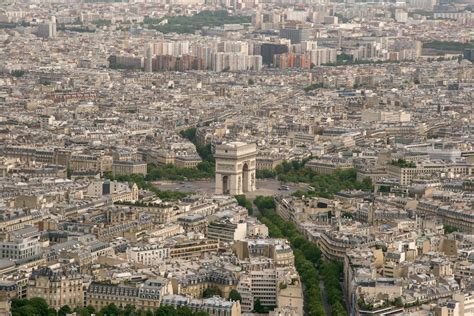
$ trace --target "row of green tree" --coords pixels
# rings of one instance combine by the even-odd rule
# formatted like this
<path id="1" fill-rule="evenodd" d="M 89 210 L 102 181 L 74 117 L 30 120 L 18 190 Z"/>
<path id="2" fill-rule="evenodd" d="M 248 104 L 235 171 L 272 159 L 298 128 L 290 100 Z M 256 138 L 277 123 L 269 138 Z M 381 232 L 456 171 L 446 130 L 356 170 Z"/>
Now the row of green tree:
<path id="1" fill-rule="evenodd" d="M 227 11 L 223 10 L 219 10 L 217 11 L 202 11 L 199 13 L 192 16 L 174 16 L 157 19 L 153 18 L 145 18 L 144 23 L 149 25 L 149 27 L 157 30 L 163 33 L 169 33 L 173 32 L 180 33 L 192 33 L 205 27 L 210 27 L 221 26 L 225 24 L 243 24 L 252 22 L 250 16 L 243 16 L 229 15 Z M 157 25 L 161 22 L 166 19 L 168 23 L 161 25 Z"/>
<path id="2" fill-rule="evenodd" d="M 309 158 L 301 161 L 296 160 L 289 162 L 284 162 L 276 167 L 274 173 L 276 175 L 277 179 L 283 182 L 304 183 L 309 184 L 312 188 L 306 192 L 300 190 L 294 193 L 295 196 L 316 196 L 328 198 L 332 198 L 335 193 L 345 190 L 357 190 L 372 191 L 373 187 L 371 179 L 367 177 L 361 182 L 357 181 L 357 170 L 352 168 L 351 169 L 337 170 L 331 174 L 321 174 L 304 166 Z"/>
<path id="3" fill-rule="evenodd" d="M 395 63 L 399 63 L 399 61 L 385 60 L 378 60 L 376 61 L 370 60 L 354 59 L 353 56 L 345 53 L 342 53 L 337 56 L 336 61 L 335 63 L 327 63 L 320 66 L 334 66 L 349 65 L 353 65 L 374 64 L 378 64 Z"/>
<path id="4" fill-rule="evenodd" d="M 325 315 L 319 288 L 319 277 L 321 274 L 328 294 L 328 300 L 331 307 L 332 315 L 339 316 L 346 316 L 347 314 L 344 305 L 341 286 L 338 280 L 342 272 L 340 264 L 331 262 L 323 262 L 320 249 L 315 244 L 311 242 L 299 231 L 294 223 L 290 221 L 286 221 L 275 212 L 275 200 L 271 197 L 265 197 L 259 196 L 253 201 L 259 211 L 259 220 L 263 223 L 268 226 L 270 236 L 277 238 L 288 238 L 295 255 L 295 263 L 297 270 L 304 285 L 305 305 L 306 311 L 308 315 Z"/>
<path id="5" fill-rule="evenodd" d="M 312 159 L 312 157 L 311 156 L 304 159 L 300 160 L 285 161 L 277 166 L 276 166 L 275 170 L 264 169 L 262 170 L 257 170 L 256 175 L 256 177 L 260 179 L 269 178 L 278 178 L 280 175 L 284 175 L 292 171 L 297 171 L 303 169 L 305 165 L 308 161 Z"/>
<path id="6" fill-rule="evenodd" d="M 307 92 L 321 88 L 323 88 L 323 83 L 315 83 L 308 85 L 303 88 L 304 91 Z"/>
<path id="7" fill-rule="evenodd" d="M 24 76 L 26 72 L 22 70 L 13 70 L 12 72 L 11 70 L 11 75 L 15 77 L 20 77 Z"/>
<path id="8" fill-rule="evenodd" d="M 94 33 L 95 31 L 95 27 L 91 26 L 83 26 L 82 23 L 76 23 L 74 24 L 68 24 L 70 25 L 62 24 L 58 24 L 57 29 L 57 31 L 66 31 L 82 33 Z"/>
<path id="9" fill-rule="evenodd" d="M 465 50 L 466 49 L 474 49 L 474 42 L 469 42 L 465 43 L 450 41 L 433 41 L 429 42 L 423 43 L 423 48 L 427 48 L 434 49 L 442 51 L 454 51 L 461 52 Z"/>
<path id="10" fill-rule="evenodd" d="M 416 164 L 414 162 L 405 160 L 400 158 L 401 159 L 395 160 L 390 161 L 391 165 L 397 166 L 401 168 L 416 168 Z"/>
<path id="11" fill-rule="evenodd" d="M 180 181 L 190 179 L 194 180 L 201 179 L 210 178 L 214 176 L 213 170 L 210 170 L 203 168 L 199 164 L 197 168 L 180 168 L 170 164 L 163 166 L 157 166 L 154 164 L 148 164 L 147 169 L 147 175 L 145 176 L 145 180 L 150 181 L 162 180 L 163 179 L 176 181 Z"/>
<path id="12" fill-rule="evenodd" d="M 129 70 L 137 69 L 134 67 L 136 66 L 130 66 L 118 63 L 109 63 L 109 68 L 112 69 Z"/>
<path id="13" fill-rule="evenodd" d="M 348 169 L 346 170 L 338 170 L 332 174 L 325 174 L 323 175 L 319 174 L 310 182 L 312 189 L 308 189 L 306 192 L 302 191 L 298 191 L 293 194 L 296 196 L 301 196 L 303 195 L 313 197 L 317 196 L 327 198 L 332 198 L 335 193 L 346 190 L 354 190 L 373 191 L 372 179 L 368 177 L 364 178 L 362 182 L 358 182 L 356 178 L 357 171 L 354 169 Z"/>
<path id="14" fill-rule="evenodd" d="M 210 287 L 209 287 L 203 291 L 203 298 L 209 298 L 215 296 L 217 296 L 224 297 L 222 292 L 220 288 L 216 286 L 212 286 Z M 241 302 L 242 300 L 240 293 L 237 290 L 233 289 L 229 292 L 229 296 L 228 299 L 232 301 L 237 301 Z"/>
<path id="15" fill-rule="evenodd" d="M 210 176 L 215 176 L 215 159 L 212 152 L 210 144 L 205 146 L 198 143 L 196 135 L 197 129 L 193 127 L 185 130 L 180 133 L 182 137 L 186 138 L 194 144 L 198 153 L 202 160 L 201 164 L 198 164 L 197 169 L 208 174 Z"/>
<path id="16" fill-rule="evenodd" d="M 414 17 L 412 16 L 418 15 L 426 17 L 430 19 L 432 19 L 434 14 L 435 13 L 431 11 L 419 10 L 415 10 L 413 11 L 408 13 L 409 18 L 410 17 Z"/>
<path id="17" fill-rule="evenodd" d="M 333 315 L 347 315 L 346 311 L 344 307 L 344 301 L 343 294 L 341 286 L 340 278 L 343 274 L 343 264 L 340 262 L 334 262 L 324 261 L 320 267 L 320 271 L 323 278 L 323 280 L 327 294 L 329 304 L 331 305 L 331 310 Z"/>
<path id="18" fill-rule="evenodd" d="M 265 169 L 261 170 L 256 170 L 256 178 L 259 179 L 264 179 L 275 178 L 277 174 L 276 175 L 276 171 L 268 169 Z"/>
<path id="19" fill-rule="evenodd" d="M 112 25 L 112 21 L 111 20 L 103 19 L 99 19 L 92 21 L 92 23 L 99 27 L 105 26 L 109 26 Z"/>
<path id="20" fill-rule="evenodd" d="M 250 200 L 246 199 L 246 196 L 244 195 L 236 195 L 235 197 L 239 205 L 246 208 L 248 210 L 248 214 L 251 215 L 253 215 L 253 208 L 252 203 Z"/>
<path id="21" fill-rule="evenodd" d="M 11 308 L 12 316 L 65 316 L 74 312 L 81 316 L 89 316 L 93 314 L 100 316 L 210 316 L 207 312 L 202 311 L 194 312 L 189 307 L 184 307 L 176 308 L 172 306 L 161 306 L 154 311 L 149 310 L 137 309 L 132 305 L 128 304 L 124 307 L 119 307 L 112 303 L 97 311 L 92 306 L 82 307 L 77 307 L 73 309 L 67 305 L 63 306 L 57 311 L 53 308 L 48 306 L 45 300 L 41 298 L 33 298 L 28 300 L 24 299 L 13 299 L 12 301 Z"/>
<path id="22" fill-rule="evenodd" d="M 319 274 L 317 268 L 321 261 L 321 253 L 318 247 L 310 242 L 298 231 L 293 223 L 282 219 L 275 211 L 275 203 L 272 197 L 265 197 L 259 196 L 253 201 L 259 211 L 258 219 L 268 227 L 270 236 L 276 238 L 286 238 L 290 241 L 295 257 L 295 265 L 303 285 L 305 304 L 305 310 L 307 315 L 314 316 L 325 315 L 324 309 L 319 288 Z"/>
<path id="23" fill-rule="evenodd" d="M 444 233 L 446 234 L 450 234 L 454 232 L 459 232 L 462 231 L 458 228 L 453 226 L 448 225 L 444 225 Z"/>
<path id="24" fill-rule="evenodd" d="M 0 29 L 12 29 L 18 27 L 27 27 L 31 25 L 29 22 L 26 22 L 24 21 L 19 23 L 13 22 L 0 22 Z"/>
<path id="25" fill-rule="evenodd" d="M 12 316 L 33 316 L 31 315 L 40 316 L 64 316 L 73 312 L 75 312 L 81 316 L 89 316 L 92 314 L 96 314 L 95 308 L 91 306 L 83 307 L 78 307 L 74 309 L 66 305 L 57 310 L 49 306 L 46 301 L 42 298 L 33 298 L 28 300 L 26 299 L 12 299 L 11 304 L 11 310 Z"/>

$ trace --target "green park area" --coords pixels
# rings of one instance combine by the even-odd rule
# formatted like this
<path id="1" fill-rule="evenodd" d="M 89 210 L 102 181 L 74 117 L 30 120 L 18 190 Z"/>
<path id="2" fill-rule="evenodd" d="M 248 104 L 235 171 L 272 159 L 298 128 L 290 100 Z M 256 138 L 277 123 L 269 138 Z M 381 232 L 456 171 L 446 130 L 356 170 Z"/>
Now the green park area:
<path id="1" fill-rule="evenodd" d="M 461 52 L 465 50 L 466 49 L 474 49 L 474 42 L 469 42 L 465 43 L 450 41 L 429 41 L 431 42 L 427 42 L 423 43 L 423 48 L 426 49 L 432 49 L 440 51 L 449 52 Z"/>
<path id="2" fill-rule="evenodd" d="M 311 158 L 303 160 L 296 160 L 288 162 L 284 162 L 276 167 L 275 170 L 262 170 L 256 173 L 258 178 L 276 178 L 282 182 L 299 183 L 307 183 L 312 189 L 305 192 L 300 190 L 294 193 L 295 196 L 315 196 L 328 198 L 332 198 L 335 193 L 345 190 L 357 190 L 372 191 L 373 188 L 371 178 L 366 178 L 361 182 L 357 182 L 357 171 L 354 169 L 337 170 L 331 174 L 321 174 L 305 166 L 307 161 Z"/>
<path id="3" fill-rule="evenodd" d="M 221 26 L 225 24 L 243 24 L 251 22 L 251 18 L 248 16 L 229 15 L 227 11 L 223 10 L 216 11 L 202 11 L 192 16 L 170 16 L 157 19 L 155 18 L 145 18 L 143 23 L 149 27 L 163 33 L 193 33 L 205 27 L 212 27 Z M 165 20 L 167 20 L 166 24 L 159 24 Z"/>

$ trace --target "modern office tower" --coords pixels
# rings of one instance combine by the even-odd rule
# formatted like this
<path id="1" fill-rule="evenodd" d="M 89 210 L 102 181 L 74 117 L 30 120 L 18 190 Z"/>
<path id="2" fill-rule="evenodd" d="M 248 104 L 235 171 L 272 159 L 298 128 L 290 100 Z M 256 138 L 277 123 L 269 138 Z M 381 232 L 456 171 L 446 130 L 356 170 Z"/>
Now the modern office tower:
<path id="1" fill-rule="evenodd" d="M 153 48 L 151 44 L 147 44 L 146 48 L 144 64 L 145 72 L 152 72 L 152 64 L 153 52 Z"/>
<path id="2" fill-rule="evenodd" d="M 406 23 L 408 19 L 408 15 L 407 11 L 406 11 L 402 9 L 396 9 L 395 12 L 395 20 L 398 22 L 402 23 Z"/>
<path id="3" fill-rule="evenodd" d="M 55 34 L 55 30 L 53 33 L 53 24 L 50 22 L 46 22 L 48 23 L 42 23 L 38 25 L 38 29 L 36 35 L 43 38 L 53 38 L 53 34 Z"/>
<path id="4" fill-rule="evenodd" d="M 54 38 L 56 37 L 57 29 L 56 17 L 54 16 L 52 16 L 51 19 L 51 34 L 52 36 L 50 37 Z"/>
<path id="5" fill-rule="evenodd" d="M 37 227 L 27 226 L 12 232 L 11 232 L 4 241 L 0 242 L 0 258 L 5 259 L 9 259 L 16 262 L 18 264 L 22 264 L 26 262 L 40 259 L 42 250 L 39 240 L 40 238 L 40 234 Z"/>
<path id="6" fill-rule="evenodd" d="M 249 48 L 249 46 L 247 42 L 235 41 L 224 41 L 218 43 L 218 51 L 221 52 L 240 53 L 244 54 L 248 54 Z"/>
<path id="7" fill-rule="evenodd" d="M 285 38 L 290 40 L 292 45 L 293 44 L 297 44 L 303 42 L 301 41 L 306 41 L 310 40 L 311 30 L 306 24 L 302 23 L 293 22 L 291 23 L 286 23 L 284 27 L 280 30 L 280 38 Z"/>
<path id="8" fill-rule="evenodd" d="M 259 299 L 263 306 L 277 306 L 278 280 L 277 270 L 273 268 L 268 268 L 250 271 L 241 277 L 236 290 L 242 295 L 242 311 L 250 312 L 253 308 L 255 299 Z"/>
<path id="9" fill-rule="evenodd" d="M 262 56 L 258 55 L 250 55 L 252 56 L 248 56 L 248 68 L 249 70 L 260 71 L 262 68 Z"/>
<path id="10" fill-rule="evenodd" d="M 193 43 L 191 49 L 193 57 L 194 56 L 201 60 L 202 60 L 203 65 L 203 69 L 210 69 L 212 63 L 211 59 L 212 57 L 212 53 L 216 52 L 216 48 L 211 45 L 207 43 Z"/>
<path id="11" fill-rule="evenodd" d="M 273 59 L 275 55 L 287 53 L 288 51 L 288 46 L 283 44 L 282 44 L 265 43 L 261 45 L 261 52 L 262 60 L 263 64 L 269 65 L 273 63 Z"/>
<path id="12" fill-rule="evenodd" d="M 309 15 L 308 11 L 304 10 L 295 10 L 293 8 L 285 10 L 285 15 L 286 13 L 287 20 L 305 22 Z"/>
<path id="13" fill-rule="evenodd" d="M 318 66 L 330 63 L 336 63 L 337 59 L 337 52 L 335 49 L 327 48 L 320 48 L 318 49 L 313 49 L 309 51 L 308 51 L 310 58 L 311 65 Z"/>
<path id="14" fill-rule="evenodd" d="M 437 1 L 435 0 L 408 0 L 407 3 L 408 7 L 411 8 L 426 10 L 433 10 L 433 7 L 436 5 Z"/>
<path id="15" fill-rule="evenodd" d="M 262 25 L 263 17 L 262 12 L 259 10 L 257 10 L 252 16 L 252 25 L 257 29 L 261 29 Z"/>
<path id="16" fill-rule="evenodd" d="M 56 36 L 57 29 L 56 24 L 56 18 L 52 15 L 51 20 L 51 21 L 39 24 L 38 27 L 37 32 L 37 36 L 44 38 L 55 38 Z"/>
<path id="17" fill-rule="evenodd" d="M 209 223 L 207 230 L 207 237 L 210 239 L 218 240 L 222 243 L 233 243 L 238 240 L 243 240 L 246 236 L 247 227 L 247 223 L 235 223 L 228 220 L 220 220 Z"/>
<path id="18" fill-rule="evenodd" d="M 303 53 L 308 51 L 317 49 L 318 47 L 317 42 L 315 41 L 305 41 L 301 43 L 301 48 Z"/>
<path id="19" fill-rule="evenodd" d="M 144 67 L 144 58 L 142 57 L 130 55 L 111 55 L 108 59 L 110 67 L 133 69 L 140 69 Z"/>
<path id="20" fill-rule="evenodd" d="M 161 42 L 154 43 L 153 46 L 153 54 L 156 55 L 168 55 L 176 57 L 179 57 L 183 55 L 189 54 L 190 52 L 189 42 L 187 41 L 159 41 Z"/>
<path id="21" fill-rule="evenodd" d="M 50 28 L 49 29 L 50 24 L 48 23 L 43 23 L 38 25 L 37 34 L 37 36 L 44 38 L 49 38 L 50 36 L 50 32 L 49 34 Z"/>
<path id="22" fill-rule="evenodd" d="M 304 68 L 309 69 L 311 66 L 310 60 L 308 54 L 302 54 L 286 53 L 288 54 L 275 55 L 274 62 L 274 66 L 281 69 L 292 68 Z"/>
<path id="23" fill-rule="evenodd" d="M 236 71 L 249 70 L 260 71 L 262 67 L 262 57 L 258 55 L 250 55 L 239 53 L 230 53 L 218 52 L 211 54 L 211 62 L 210 67 L 213 71 L 217 72 L 226 71 Z"/>
<path id="24" fill-rule="evenodd" d="M 223 71 L 224 67 L 223 65 L 224 63 L 224 53 L 213 53 L 211 56 L 211 69 L 214 71 L 219 72 Z"/>
<path id="25" fill-rule="evenodd" d="M 474 61 L 474 49 L 467 49 L 463 51 L 463 58 L 471 61 Z"/>

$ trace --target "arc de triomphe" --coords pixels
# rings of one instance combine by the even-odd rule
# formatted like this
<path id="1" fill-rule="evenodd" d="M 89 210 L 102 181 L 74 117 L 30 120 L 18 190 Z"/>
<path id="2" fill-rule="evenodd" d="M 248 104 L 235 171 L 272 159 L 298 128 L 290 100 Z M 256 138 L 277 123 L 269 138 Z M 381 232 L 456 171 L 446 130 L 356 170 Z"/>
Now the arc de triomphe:
<path id="1" fill-rule="evenodd" d="M 243 194 L 247 192 L 255 191 L 256 187 L 256 156 L 257 152 L 255 143 L 248 144 L 243 142 L 232 142 L 219 145 L 217 145 L 215 150 L 216 170 L 215 180 L 216 182 L 216 194 L 221 194 L 236 195 Z"/>

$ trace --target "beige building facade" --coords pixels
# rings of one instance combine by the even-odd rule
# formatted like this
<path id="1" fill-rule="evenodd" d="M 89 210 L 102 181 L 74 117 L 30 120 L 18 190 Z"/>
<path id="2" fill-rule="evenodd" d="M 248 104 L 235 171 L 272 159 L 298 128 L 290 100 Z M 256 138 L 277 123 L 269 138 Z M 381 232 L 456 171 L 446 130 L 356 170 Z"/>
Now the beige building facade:
<path id="1" fill-rule="evenodd" d="M 66 304 L 72 308 L 84 306 L 84 296 L 83 281 L 82 277 L 79 273 L 67 271 L 55 271 L 49 268 L 45 267 L 34 271 L 28 282 L 27 295 L 27 299 L 36 298 L 34 297 L 43 298 L 51 308 L 59 309 Z"/>

